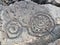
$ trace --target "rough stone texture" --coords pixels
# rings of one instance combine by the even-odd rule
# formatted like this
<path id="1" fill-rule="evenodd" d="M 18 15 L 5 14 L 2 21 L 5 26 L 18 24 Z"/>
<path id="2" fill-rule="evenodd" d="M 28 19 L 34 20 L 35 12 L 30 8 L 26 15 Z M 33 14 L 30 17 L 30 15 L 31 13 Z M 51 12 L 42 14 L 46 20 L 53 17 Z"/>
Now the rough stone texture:
<path id="1" fill-rule="evenodd" d="M 52 16 L 55 20 L 56 24 L 57 22 L 58 24 L 59 20 L 60 15 L 59 17 L 60 11 L 60 7 L 56 7 L 56 6 L 49 4 L 45 4 L 47 5 L 43 5 L 49 10 L 50 15 L 52 15 Z"/>
<path id="2" fill-rule="evenodd" d="M 60 39 L 58 39 L 52 43 L 47 44 L 49 45 L 60 45 Z"/>
<path id="3" fill-rule="evenodd" d="M 1 6 L 0 4 L 0 42 L 2 39 L 2 31 L 3 33 L 2 28 L 2 21 L 3 21 L 1 17 L 3 14 L 2 12 L 4 11 L 3 8 L 2 4 Z"/>
<path id="4" fill-rule="evenodd" d="M 2 21 L 3 19 L 2 31 L 4 31 L 3 34 L 4 40 L 3 38 L 2 45 L 10 45 L 8 44 L 13 45 L 17 44 L 16 45 L 18 44 L 19 45 L 48 45 L 48 43 L 53 42 L 58 39 L 60 38 L 60 24 L 59 26 L 60 23 L 58 23 L 60 18 L 59 15 L 60 15 L 60 11 L 59 13 L 60 9 L 60 8 L 57 7 L 49 4 L 50 5 L 39 5 L 33 2 L 29 1 L 30 2 L 24 1 L 19 1 L 21 2 L 16 2 L 16 3 L 9 5 L 11 6 L 6 6 L 4 7 L 4 11 L 2 11 L 1 15 Z M 58 16 L 59 18 L 58 20 Z M 32 31 L 33 29 L 33 33 Z"/>

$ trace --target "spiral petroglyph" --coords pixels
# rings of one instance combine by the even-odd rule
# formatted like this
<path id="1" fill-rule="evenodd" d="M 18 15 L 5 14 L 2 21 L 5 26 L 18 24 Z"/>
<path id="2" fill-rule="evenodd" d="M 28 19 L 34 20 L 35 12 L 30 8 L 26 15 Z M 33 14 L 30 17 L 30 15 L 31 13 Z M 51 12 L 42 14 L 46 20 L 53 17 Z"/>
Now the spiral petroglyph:
<path id="1" fill-rule="evenodd" d="M 21 26 L 21 24 L 17 19 L 15 20 L 16 19 L 8 21 L 5 25 L 5 29 L 7 34 L 7 37 L 11 39 L 17 38 L 21 35 L 23 30 Z"/>
<path id="2" fill-rule="evenodd" d="M 0 30 L 2 29 L 2 31 L 0 31 L 1 33 L 0 32 L 1 36 L 0 34 L 0 40 L 2 45 L 47 45 L 52 42 L 53 42 L 58 39 L 60 38 L 60 15 L 59 17 L 60 11 L 59 13 L 60 9 L 60 7 L 58 10 L 58 8 L 54 6 L 49 4 L 47 5 L 41 5 L 36 3 L 32 1 L 22 1 L 18 2 L 19 1 L 15 2 L 15 3 L 8 6 L 2 6 L 4 7 L 3 11 L 0 12 L 1 15 L 0 16 L 1 19 L 0 20 L 1 26 L 0 24 L 1 29 Z"/>
<path id="3" fill-rule="evenodd" d="M 42 36 L 47 34 L 51 32 L 54 28 L 55 24 L 53 19 L 50 15 L 46 14 L 44 14 L 40 13 L 36 15 L 31 17 L 29 24 L 30 24 L 29 33 L 30 33 L 35 36 Z"/>

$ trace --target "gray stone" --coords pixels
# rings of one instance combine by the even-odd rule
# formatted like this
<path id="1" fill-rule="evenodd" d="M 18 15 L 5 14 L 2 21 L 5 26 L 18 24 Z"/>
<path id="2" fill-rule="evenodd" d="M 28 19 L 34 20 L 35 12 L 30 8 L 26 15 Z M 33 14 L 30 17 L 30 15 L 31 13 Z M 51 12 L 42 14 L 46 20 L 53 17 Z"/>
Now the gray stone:
<path id="1" fill-rule="evenodd" d="M 60 25 L 59 25 L 60 23 L 57 23 L 60 21 L 57 20 L 58 16 L 60 20 L 60 8 L 57 7 L 49 4 L 47 5 L 38 5 L 38 4 L 31 1 L 26 2 L 28 1 L 21 1 L 19 2 L 15 2 L 15 3 L 8 6 L 5 6 L 4 9 L 1 14 L 2 16 L 1 17 L 3 21 L 2 28 L 4 32 L 3 35 L 5 33 L 6 36 L 4 38 L 6 39 L 6 43 L 8 43 L 5 45 L 10 45 L 8 44 L 13 45 L 15 45 L 12 43 L 16 43 L 15 42 L 21 45 L 22 44 L 23 45 L 27 44 L 25 45 L 48 45 L 48 43 L 54 42 L 56 40 L 60 38 Z M 57 26 L 58 24 L 59 26 Z"/>
<path id="2" fill-rule="evenodd" d="M 47 44 L 49 45 L 60 45 L 60 39 L 58 39 L 52 43 Z"/>

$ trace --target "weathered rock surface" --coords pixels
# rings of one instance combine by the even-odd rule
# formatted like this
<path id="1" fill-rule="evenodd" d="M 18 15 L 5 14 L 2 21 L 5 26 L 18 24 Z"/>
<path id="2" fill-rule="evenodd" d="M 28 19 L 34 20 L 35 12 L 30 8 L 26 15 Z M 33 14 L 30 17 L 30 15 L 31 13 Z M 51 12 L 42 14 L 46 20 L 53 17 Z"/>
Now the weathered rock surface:
<path id="1" fill-rule="evenodd" d="M 58 39 L 52 43 L 48 44 L 49 45 L 60 45 L 60 39 Z"/>
<path id="2" fill-rule="evenodd" d="M 4 38 L 3 42 L 2 40 L 2 45 L 10 45 L 8 44 L 13 45 L 17 44 L 22 45 L 48 45 L 48 43 L 54 42 L 56 40 L 60 38 L 60 22 L 59 24 L 60 20 L 60 15 L 59 17 L 60 13 L 60 8 L 57 7 L 49 4 L 47 5 L 38 5 L 38 4 L 31 1 L 27 2 L 28 1 L 19 1 L 21 2 L 17 2 L 13 4 L 12 4 L 9 6 L 5 6 L 3 12 L 2 10 L 1 17 L 3 21 L 2 28 L 3 32 L 4 31 L 3 35 L 5 35 Z"/>

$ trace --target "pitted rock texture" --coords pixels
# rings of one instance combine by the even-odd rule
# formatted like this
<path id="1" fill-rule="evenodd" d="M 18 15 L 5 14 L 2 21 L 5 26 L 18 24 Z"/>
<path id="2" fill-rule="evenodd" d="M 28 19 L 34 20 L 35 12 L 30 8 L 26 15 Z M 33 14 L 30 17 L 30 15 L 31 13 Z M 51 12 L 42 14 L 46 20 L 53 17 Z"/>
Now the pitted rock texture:
<path id="1" fill-rule="evenodd" d="M 7 35 L 3 38 L 6 39 L 3 41 L 5 41 L 5 45 L 10 45 L 8 44 L 12 45 L 16 44 L 14 43 L 21 45 L 48 45 L 48 43 L 52 42 L 59 38 L 60 38 L 59 32 L 60 24 L 58 27 L 55 19 L 57 18 L 54 18 L 58 15 L 54 15 L 50 12 L 51 11 L 47 9 L 51 9 L 50 8 L 43 5 L 39 5 L 31 1 L 27 2 L 28 1 L 19 1 L 21 2 L 17 2 L 13 4 L 12 4 L 9 6 L 4 7 L 4 11 L 2 11 L 3 13 L 1 17 L 3 21 L 2 27 L 2 31 L 3 30 L 5 35 Z M 3 43 L 2 45 L 4 45 L 4 42 Z"/>
<path id="2" fill-rule="evenodd" d="M 5 10 L 3 10 L 3 6 L 1 5 L 0 5 L 0 32 L 2 29 L 2 21 L 3 21 L 1 17 L 3 13 L 1 13 Z"/>
<path id="3" fill-rule="evenodd" d="M 0 0 L 0 5 L 7 6 L 14 3 L 15 1 L 19 1 L 17 0 Z"/>
<path id="4" fill-rule="evenodd" d="M 31 35 L 39 36 L 43 36 L 49 34 L 49 31 L 50 33 L 53 29 L 54 31 L 55 23 L 52 17 L 48 14 L 46 14 L 42 12 L 40 13 L 41 12 L 36 12 L 38 13 L 34 13 L 36 14 L 30 18 L 30 23 L 29 21 L 30 25 L 30 30 L 28 31 L 32 31 L 30 33 L 32 32 L 33 34 Z"/>
<path id="5" fill-rule="evenodd" d="M 49 45 L 60 45 L 60 39 L 58 39 L 52 43 L 47 44 Z"/>

